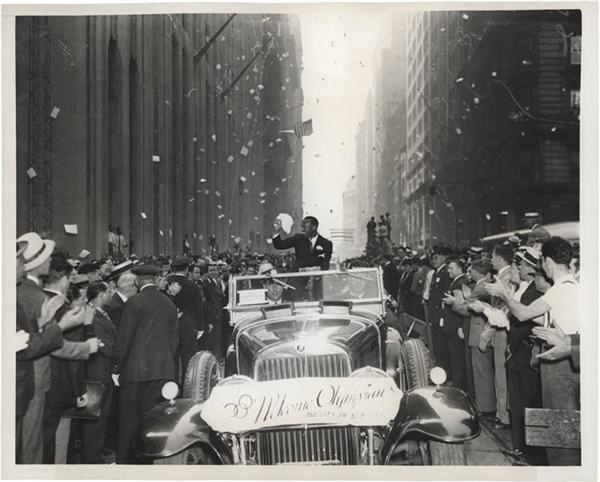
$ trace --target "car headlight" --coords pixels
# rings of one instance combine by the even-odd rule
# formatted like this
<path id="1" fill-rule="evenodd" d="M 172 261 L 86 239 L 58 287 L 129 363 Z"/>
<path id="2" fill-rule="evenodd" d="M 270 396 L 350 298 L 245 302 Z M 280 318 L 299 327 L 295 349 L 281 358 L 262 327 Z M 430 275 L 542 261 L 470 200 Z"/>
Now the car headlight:
<path id="1" fill-rule="evenodd" d="M 444 384 L 447 379 L 447 375 L 444 369 L 440 367 L 434 367 L 430 372 L 430 378 L 433 383 L 438 386 Z"/>
<path id="2" fill-rule="evenodd" d="M 163 397 L 167 400 L 172 402 L 176 397 L 178 395 L 179 391 L 178 385 L 174 382 L 173 381 L 169 381 L 163 385 L 162 390 L 161 392 Z"/>

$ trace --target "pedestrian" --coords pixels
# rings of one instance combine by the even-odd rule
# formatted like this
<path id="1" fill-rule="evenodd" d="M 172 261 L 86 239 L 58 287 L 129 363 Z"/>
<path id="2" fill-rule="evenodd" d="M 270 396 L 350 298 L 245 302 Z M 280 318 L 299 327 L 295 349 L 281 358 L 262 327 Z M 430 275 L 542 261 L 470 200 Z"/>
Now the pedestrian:
<path id="1" fill-rule="evenodd" d="M 115 356 L 115 348 L 117 332 L 117 328 L 104 308 L 110 303 L 112 294 L 106 282 L 98 281 L 90 284 L 87 290 L 87 301 L 94 311 L 92 323 L 95 336 L 102 342 L 97 353 L 86 364 L 86 380 L 90 382 L 99 382 L 103 385 L 102 399 L 100 403 L 100 413 L 97 421 L 83 421 L 82 454 L 83 463 L 104 463 L 102 452 L 109 420 L 114 390 L 114 384 L 111 377 Z"/>
<path id="2" fill-rule="evenodd" d="M 510 289 L 497 279 L 496 283 L 487 285 L 488 292 L 495 296 L 501 297 L 517 320 L 523 322 L 548 314 L 549 326 L 559 329 L 569 336 L 579 333 L 580 302 L 579 284 L 574 277 L 570 267 L 574 249 L 567 241 L 559 237 L 553 237 L 542 244 L 542 267 L 547 276 L 553 281 L 552 287 L 543 295 L 527 306 L 512 298 Z M 579 372 L 572 367 L 569 357 L 540 362 L 542 398 L 544 408 L 565 410 L 579 410 L 580 384 Z M 554 465 L 576 466 L 581 464 L 581 453 L 580 449 L 554 448 L 546 448 L 548 463 Z"/>
<path id="3" fill-rule="evenodd" d="M 430 347 L 433 349 L 433 354 L 436 364 L 449 373 L 450 369 L 449 355 L 445 341 L 443 331 L 443 323 L 444 325 L 442 300 L 450 285 L 450 280 L 446 263 L 446 258 L 450 253 L 448 249 L 444 247 L 439 246 L 434 248 L 432 256 L 432 262 L 434 270 L 432 274 L 432 278 L 429 290 L 428 311 L 428 322 L 431 332 L 432 339 Z"/>
<path id="4" fill-rule="evenodd" d="M 164 382 L 175 380 L 175 355 L 178 344 L 177 308 L 168 297 L 160 293 L 156 286 L 156 279 L 161 270 L 159 266 L 148 264 L 143 264 L 135 267 L 132 271 L 137 277 L 139 292 L 128 300 L 124 305 L 117 337 L 115 366 L 113 378 L 119 387 L 119 428 L 117 444 L 117 463 L 138 463 L 133 446 L 134 438 L 145 412 L 161 400 L 161 392 Z"/>

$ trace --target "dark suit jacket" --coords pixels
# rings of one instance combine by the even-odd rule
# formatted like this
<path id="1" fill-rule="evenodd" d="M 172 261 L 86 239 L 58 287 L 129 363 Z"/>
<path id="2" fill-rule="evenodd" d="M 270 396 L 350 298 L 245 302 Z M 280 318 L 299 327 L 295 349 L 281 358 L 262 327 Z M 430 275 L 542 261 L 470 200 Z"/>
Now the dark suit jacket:
<path id="1" fill-rule="evenodd" d="M 434 325 L 439 327 L 439 321 L 443 314 L 442 300 L 445 294 L 448 290 L 450 286 L 450 281 L 446 265 L 437 272 L 434 272 L 432 278 L 429 295 L 428 310 L 429 321 Z"/>
<path id="2" fill-rule="evenodd" d="M 396 267 L 392 262 L 388 262 L 383 268 L 383 282 L 384 288 L 388 294 L 395 298 L 397 297 L 398 290 L 399 284 L 399 276 Z"/>
<path id="3" fill-rule="evenodd" d="M 111 376 L 112 369 L 114 365 L 116 340 L 117 338 L 117 329 L 110 317 L 97 310 L 94 315 L 93 324 L 95 336 L 102 341 L 103 345 L 96 354 L 92 355 L 87 364 L 87 380 L 92 381 L 96 381 L 108 384 L 112 383 Z"/>
<path id="4" fill-rule="evenodd" d="M 185 328 L 199 330 L 204 330 L 205 324 L 205 308 L 203 302 L 203 296 L 200 289 L 197 284 L 190 280 L 186 277 L 181 275 L 172 275 L 167 278 L 167 285 L 176 282 L 181 286 L 181 291 L 173 297 L 170 297 L 176 306 L 183 314 L 180 320 L 183 329 Z"/>
<path id="5" fill-rule="evenodd" d="M 530 320 L 520 322 L 513 316 L 509 314 L 510 326 L 507 337 L 507 341 L 510 352 L 512 355 L 512 362 L 517 363 L 521 366 L 526 368 L 530 366 L 531 350 L 532 343 L 529 338 L 534 327 L 538 326 L 534 321 Z M 529 305 L 544 294 L 537 290 L 534 282 L 531 282 L 520 298 L 520 303 L 524 305 Z"/>
<path id="6" fill-rule="evenodd" d="M 108 306 L 105 307 L 105 310 L 108 314 L 116 328 L 118 330 L 120 323 L 122 311 L 124 304 L 125 304 L 119 294 L 114 293 Z"/>
<path id="7" fill-rule="evenodd" d="M 444 320 L 443 329 L 443 333 L 447 335 L 457 335 L 459 328 L 464 328 L 464 322 L 466 317 L 456 311 L 449 305 L 444 304 L 443 316 Z M 462 288 L 462 285 L 466 284 L 466 276 L 463 275 L 456 278 L 451 282 L 448 291 L 452 292 L 454 290 Z"/>
<path id="8" fill-rule="evenodd" d="M 159 291 L 154 285 L 146 287 L 127 301 L 124 306 L 117 338 L 116 349 L 116 366 L 115 371 L 120 374 L 120 381 L 131 382 L 171 379 L 175 378 L 175 369 L 174 360 L 179 340 L 178 320 L 176 307 L 170 299 Z"/>
<path id="9" fill-rule="evenodd" d="M 207 323 L 212 323 L 215 327 L 220 326 L 222 319 L 224 302 L 226 305 L 225 296 L 222 290 L 221 285 L 219 281 L 215 281 L 207 277 L 203 282 L 203 289 L 206 305 Z"/>
<path id="10" fill-rule="evenodd" d="M 328 270 L 332 254 L 333 243 L 322 236 L 318 235 L 313 249 L 310 241 L 304 234 L 296 234 L 283 240 L 280 235 L 273 238 L 273 246 L 277 249 L 287 249 L 294 248 L 295 252 L 295 260 L 293 269 L 297 272 L 299 268 L 318 266 L 322 270 Z"/>

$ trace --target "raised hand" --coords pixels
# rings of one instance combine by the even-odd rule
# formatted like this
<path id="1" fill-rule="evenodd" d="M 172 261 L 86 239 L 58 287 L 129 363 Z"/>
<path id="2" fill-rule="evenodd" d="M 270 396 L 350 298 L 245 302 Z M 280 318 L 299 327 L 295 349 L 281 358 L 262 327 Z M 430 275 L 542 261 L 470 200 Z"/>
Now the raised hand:
<path id="1" fill-rule="evenodd" d="M 89 346 L 90 350 L 90 354 L 93 354 L 97 352 L 100 346 L 103 346 L 98 338 L 90 338 L 86 340 L 86 342 Z"/>
<path id="2" fill-rule="evenodd" d="M 82 324 L 83 322 L 85 311 L 82 307 L 76 307 L 66 312 L 63 316 L 58 324 L 63 332 L 78 326 Z"/>
<path id="3" fill-rule="evenodd" d="M 65 303 L 65 298 L 61 295 L 57 295 L 51 298 L 45 298 L 42 305 L 40 315 L 38 319 L 38 327 L 41 328 L 53 319 L 55 315 L 57 310 Z"/>

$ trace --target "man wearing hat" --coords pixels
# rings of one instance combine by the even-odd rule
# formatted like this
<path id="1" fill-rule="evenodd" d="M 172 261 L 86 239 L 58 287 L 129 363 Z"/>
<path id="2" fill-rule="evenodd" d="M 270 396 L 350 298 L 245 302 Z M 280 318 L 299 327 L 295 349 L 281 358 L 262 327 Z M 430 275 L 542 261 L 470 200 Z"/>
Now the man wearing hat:
<path id="1" fill-rule="evenodd" d="M 44 304 L 47 298 L 43 291 L 40 277 L 48 274 L 50 266 L 50 258 L 55 246 L 54 241 L 42 239 L 37 233 L 30 232 L 21 236 L 17 241 L 28 243 L 23 254 L 25 265 L 26 278 L 17 286 L 17 301 L 21 306 L 25 314 L 24 323 L 30 336 L 40 330 L 46 331 L 51 328 L 54 323 L 51 318 L 43 316 Z M 42 423 L 46 393 L 50 388 L 50 357 L 46 354 L 36 359 L 33 364 L 34 374 L 34 392 L 23 418 L 22 431 L 22 449 L 23 463 L 30 464 L 43 463 L 43 448 Z M 63 339 L 61 334 L 61 346 L 51 353 L 55 356 L 68 359 L 87 359 L 92 352 L 90 345 L 70 342 Z M 66 312 L 58 323 L 59 328 L 64 331 L 79 325 L 83 322 L 83 310 L 73 309 Z M 58 298 L 56 304 L 61 299 L 64 303 L 64 298 Z"/>
<path id="2" fill-rule="evenodd" d="M 148 264 L 136 266 L 132 271 L 137 277 L 139 292 L 128 300 L 124 305 L 115 349 L 116 361 L 113 378 L 119 387 L 119 428 L 117 444 L 117 463 L 135 463 L 136 459 L 133 444 L 135 435 L 145 412 L 161 400 L 161 392 L 164 382 L 175 379 L 175 356 L 177 351 L 179 334 L 177 319 L 177 309 L 171 300 L 157 289 L 156 280 L 161 271 L 159 266 Z"/>
<path id="3" fill-rule="evenodd" d="M 428 321 L 431 331 L 431 345 L 433 349 L 433 353 L 436 364 L 442 368 L 448 373 L 450 373 L 449 355 L 443 332 L 444 321 L 443 316 L 443 305 L 442 300 L 450 286 L 450 280 L 446 263 L 447 256 L 451 253 L 448 249 L 442 246 L 437 246 L 433 248 L 432 263 L 434 269 L 429 290 L 429 296 L 427 304 L 428 312 Z"/>
<path id="4" fill-rule="evenodd" d="M 332 242 L 320 235 L 317 230 L 319 224 L 317 218 L 310 216 L 306 216 L 302 222 L 302 232 L 285 239 L 281 238 L 282 224 L 280 220 L 276 219 L 274 223 L 274 233 L 272 239 L 274 248 L 280 250 L 294 248 L 296 259 L 292 270 L 297 271 L 301 268 L 314 267 L 318 267 L 322 270 L 328 270 L 332 254 Z"/>
<path id="5" fill-rule="evenodd" d="M 105 281 L 111 286 L 115 288 L 110 302 L 105 308 L 106 311 L 118 330 L 120 322 L 122 310 L 125 303 L 128 299 L 137 293 L 137 288 L 135 284 L 136 279 L 135 275 L 131 273 L 131 269 L 137 264 L 130 260 L 128 260 L 114 267 L 109 275 L 105 277 Z"/>
<path id="6" fill-rule="evenodd" d="M 180 257 L 173 261 L 172 266 L 174 273 L 167 277 L 167 292 L 181 314 L 179 321 L 179 357 L 181 361 L 181 374 L 184 379 L 189 361 L 196 352 L 198 348 L 198 335 L 205 330 L 205 307 L 203 301 L 203 296 L 198 286 L 188 278 L 188 271 L 192 260 L 187 257 Z"/>

